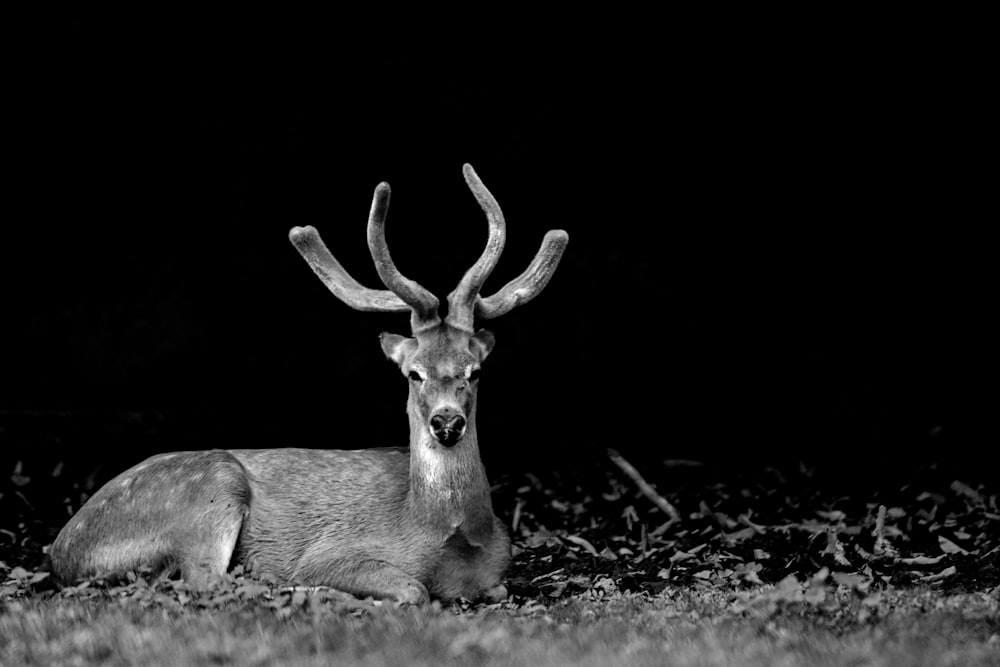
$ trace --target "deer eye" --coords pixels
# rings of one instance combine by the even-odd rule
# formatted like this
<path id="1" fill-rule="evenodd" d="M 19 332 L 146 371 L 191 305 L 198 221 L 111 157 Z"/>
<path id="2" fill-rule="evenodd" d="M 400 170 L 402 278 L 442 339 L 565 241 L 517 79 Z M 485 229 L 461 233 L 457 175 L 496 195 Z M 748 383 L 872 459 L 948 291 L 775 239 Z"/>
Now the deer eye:
<path id="1" fill-rule="evenodd" d="M 420 374 L 416 371 L 410 371 L 408 375 L 409 379 L 415 382 L 419 383 L 423 381 L 423 379 Z"/>
<path id="2" fill-rule="evenodd" d="M 470 382 L 475 381 L 479 379 L 480 369 L 476 369 L 472 370 L 469 375 L 468 379 Z"/>

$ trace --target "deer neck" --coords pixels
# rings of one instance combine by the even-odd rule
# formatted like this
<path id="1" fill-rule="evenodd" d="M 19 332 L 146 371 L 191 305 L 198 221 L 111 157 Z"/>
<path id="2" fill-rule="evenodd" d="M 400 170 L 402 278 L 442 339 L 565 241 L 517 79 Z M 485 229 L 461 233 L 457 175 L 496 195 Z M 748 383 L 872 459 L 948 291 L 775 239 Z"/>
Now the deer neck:
<path id="1" fill-rule="evenodd" d="M 447 448 L 437 443 L 411 403 L 408 409 L 410 420 L 410 482 L 408 494 L 408 505 L 411 513 L 420 524 L 442 534 L 443 540 L 455 535 L 463 537 L 474 545 L 483 544 L 492 533 L 494 520 L 489 485 L 479 452 L 474 409 L 468 416 L 468 426 L 464 438 L 453 447 Z"/>

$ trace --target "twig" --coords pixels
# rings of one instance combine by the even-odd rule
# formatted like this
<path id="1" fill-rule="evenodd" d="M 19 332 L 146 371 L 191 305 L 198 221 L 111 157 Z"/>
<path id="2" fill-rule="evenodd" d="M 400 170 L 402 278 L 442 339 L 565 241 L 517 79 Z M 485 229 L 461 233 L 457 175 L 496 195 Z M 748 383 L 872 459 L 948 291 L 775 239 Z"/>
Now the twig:
<path id="1" fill-rule="evenodd" d="M 886 505 L 880 505 L 877 514 L 875 527 L 873 531 L 873 536 L 875 537 L 874 554 L 880 557 L 885 556 L 896 557 L 898 554 L 895 549 L 885 536 Z"/>
<path id="2" fill-rule="evenodd" d="M 641 493 L 650 500 L 670 518 L 670 523 L 680 522 L 681 518 L 679 512 L 672 504 L 659 494 L 656 491 L 641 475 L 635 468 L 614 449 L 608 449 L 608 454 L 612 461 L 627 475 L 635 482 Z"/>
<path id="3" fill-rule="evenodd" d="M 525 501 L 518 497 L 516 504 L 513 514 L 512 523 L 512 531 L 516 533 L 519 526 L 522 513 L 522 509 L 525 505 Z"/>
<path id="4" fill-rule="evenodd" d="M 553 577 L 562 573 L 565 568 L 560 568 L 551 572 L 537 576 L 529 582 L 529 585 L 536 583 L 544 579 Z"/>
<path id="5" fill-rule="evenodd" d="M 885 541 L 884 528 L 886 509 L 885 505 L 880 505 L 878 510 L 875 528 L 873 533 L 876 538 L 875 547 L 876 554 L 880 552 Z"/>

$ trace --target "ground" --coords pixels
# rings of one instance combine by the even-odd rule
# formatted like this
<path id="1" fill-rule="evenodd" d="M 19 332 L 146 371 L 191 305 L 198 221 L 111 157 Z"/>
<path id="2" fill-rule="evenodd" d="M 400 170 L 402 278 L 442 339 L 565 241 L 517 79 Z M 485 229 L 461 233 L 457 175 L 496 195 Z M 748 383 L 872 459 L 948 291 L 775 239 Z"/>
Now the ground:
<path id="1" fill-rule="evenodd" d="M 933 590 L 882 593 L 876 602 L 828 585 L 822 603 L 774 590 L 733 595 L 697 589 L 673 588 L 654 596 L 596 589 L 552 602 L 508 603 L 487 607 L 397 608 L 360 603 L 345 604 L 321 591 L 280 594 L 194 596 L 174 589 L 148 589 L 10 602 L 0 618 L 0 660 L 5 664 L 93 664 L 107 661 L 120 664 L 296 664 L 423 665 L 468 664 L 538 665 L 909 665 L 1000 665 L 996 600 L 983 595 L 943 595 Z"/>
<path id="2" fill-rule="evenodd" d="M 513 534 L 515 557 L 508 576 L 509 600 L 494 605 L 460 604 L 412 608 L 355 599 L 327 589 L 293 589 L 246 577 L 238 567 L 213 591 L 193 591 L 179 580 L 147 580 L 141 575 L 119 583 L 91 582 L 62 591 L 53 589 L 42 566 L 44 549 L 66 518 L 111 472 L 98 473 L 81 462 L 31 460 L 14 463 L 0 489 L 0 664 L 325 664 L 341 661 L 352 664 L 675 665 L 981 665 L 1000 664 L 1000 493 L 989 471 L 957 473 L 944 464 L 917 465 L 844 482 L 849 470 L 803 464 L 718 466 L 683 460 L 626 460 L 612 452 L 568 470 L 498 475 L 494 492 L 495 508 Z"/>

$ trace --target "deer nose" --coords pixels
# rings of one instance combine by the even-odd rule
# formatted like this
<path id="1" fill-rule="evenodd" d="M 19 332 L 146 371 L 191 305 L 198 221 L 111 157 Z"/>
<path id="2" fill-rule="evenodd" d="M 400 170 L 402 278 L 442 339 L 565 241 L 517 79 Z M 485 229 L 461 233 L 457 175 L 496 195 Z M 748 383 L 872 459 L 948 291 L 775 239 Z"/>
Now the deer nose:
<path id="1" fill-rule="evenodd" d="M 457 443 L 459 439 L 463 436 L 466 428 L 466 421 L 464 417 L 456 411 L 450 408 L 446 408 L 433 415 L 430 420 L 430 425 L 432 433 L 437 441 L 444 446 L 450 447 Z"/>

